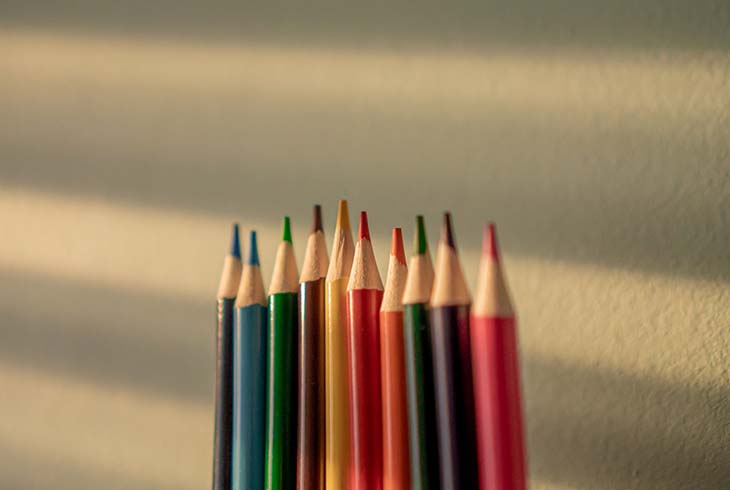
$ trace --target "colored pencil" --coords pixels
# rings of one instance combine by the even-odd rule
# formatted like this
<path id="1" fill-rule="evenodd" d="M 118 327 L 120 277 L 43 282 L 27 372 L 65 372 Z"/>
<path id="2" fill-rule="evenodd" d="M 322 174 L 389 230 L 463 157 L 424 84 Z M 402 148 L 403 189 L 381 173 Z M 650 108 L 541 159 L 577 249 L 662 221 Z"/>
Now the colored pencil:
<path id="1" fill-rule="evenodd" d="M 439 478 L 438 447 L 434 400 L 433 372 L 428 311 L 428 306 L 434 275 L 433 267 L 427 241 L 423 216 L 417 216 L 413 254 L 410 260 L 409 269 L 403 298 L 404 308 L 404 346 L 408 411 L 410 467 L 411 475 L 411 489 L 416 490 L 434 489 L 439 487 Z"/>
<path id="2" fill-rule="evenodd" d="M 286 490 L 294 488 L 296 469 L 295 461 L 296 453 L 296 375 L 297 299 L 298 280 L 297 267 L 293 249 L 289 217 L 285 217 L 283 225 L 283 237 L 278 249 L 269 290 L 269 342 L 268 349 L 266 443 L 266 463 L 265 486 L 267 490 Z"/>
<path id="3" fill-rule="evenodd" d="M 330 262 L 326 278 L 326 346 L 325 350 L 326 366 L 326 440 L 325 444 L 326 458 L 326 489 L 345 489 L 350 459 L 349 398 L 347 376 L 347 318 L 346 291 L 353 259 L 354 247 L 350 226 L 347 200 L 340 200 L 339 204 Z"/>
<path id="4" fill-rule="evenodd" d="M 382 438 L 380 368 L 379 311 L 383 293 L 383 288 L 372 248 L 366 212 L 361 212 L 358 236 L 350 277 L 347 288 L 348 297 L 348 338 L 351 447 L 351 463 L 349 481 L 351 490 L 380 490 L 382 486 Z"/>
<path id="5" fill-rule="evenodd" d="M 313 222 L 306 249 L 299 283 L 299 346 L 298 401 L 297 476 L 297 490 L 320 490 L 324 488 L 325 436 L 325 294 L 324 285 L 328 264 L 328 258 L 322 224 L 321 206 L 315 205 L 313 212 Z"/>
<path id="6" fill-rule="evenodd" d="M 447 490 L 466 488 L 477 488 L 476 451 L 474 429 L 474 410 L 469 325 L 469 312 L 470 298 L 456 249 L 450 214 L 445 212 L 442 233 L 437 252 L 435 278 L 431 295 L 431 333 L 439 451 L 441 488 Z"/>
<path id="7" fill-rule="evenodd" d="M 474 383 L 477 445 L 480 490 L 525 490 L 526 486 L 524 441 L 518 352 L 515 315 L 501 266 L 494 225 L 485 227 L 479 273 L 471 317 L 471 343 Z"/>
<path id="8" fill-rule="evenodd" d="M 383 444 L 383 490 L 402 490 L 410 488 L 407 409 L 405 382 L 403 315 L 402 297 L 407 276 L 407 270 L 401 228 L 394 228 L 392 232 L 391 250 L 387 278 L 380 313 L 380 327 L 382 406 Z"/>
<path id="9" fill-rule="evenodd" d="M 260 268 L 256 232 L 251 230 L 247 259 L 244 266 L 235 306 L 234 361 L 234 391 L 232 473 L 232 490 L 262 489 L 264 484 L 264 470 L 266 407 L 267 311 L 267 302 Z"/>
<path id="10" fill-rule="evenodd" d="M 229 490 L 231 478 L 232 403 L 233 375 L 233 340 L 234 304 L 242 270 L 238 225 L 234 223 L 232 234 L 231 248 L 229 253 L 225 258 L 217 296 L 216 371 L 215 396 L 214 458 L 213 469 L 213 490 Z"/>

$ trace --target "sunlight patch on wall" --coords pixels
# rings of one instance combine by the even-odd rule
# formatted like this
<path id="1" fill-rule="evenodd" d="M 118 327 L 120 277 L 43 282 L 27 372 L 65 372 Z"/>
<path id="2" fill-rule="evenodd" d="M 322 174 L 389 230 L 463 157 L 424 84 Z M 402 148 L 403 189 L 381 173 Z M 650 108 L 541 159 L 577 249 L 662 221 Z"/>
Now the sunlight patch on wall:
<path id="1" fill-rule="evenodd" d="M 585 264 L 567 263 L 506 254 L 508 275 L 522 323 L 522 343 L 527 352 L 579 362 L 595 362 L 620 371 L 643 373 L 670 379 L 691 379 L 708 382 L 722 375 L 723 363 L 711 345 L 723 341 L 721 324 L 730 320 L 730 312 L 718 307 L 728 300 L 725 285 L 720 282 L 678 277 Z M 213 301 L 233 216 L 213 216 L 15 189 L 0 187 L 0 219 L 12 240 L 0 240 L 0 267 L 96 284 L 179 296 L 181 300 Z M 280 235 L 279 222 L 247 223 L 242 209 L 241 225 L 244 232 L 254 226 L 259 231 L 264 280 L 267 285 Z M 378 229 L 373 241 L 382 277 L 385 278 L 388 250 L 388 230 Z M 461 253 L 468 282 L 473 286 L 479 257 L 477 249 L 462 248 Z M 296 223 L 295 249 L 301 266 L 306 223 Z M 716 316 L 701 316 L 695 309 L 696 304 L 718 305 Z M 696 372 L 688 371 L 683 360 L 690 356 L 697 357 Z M 434 251 L 437 233 L 432 229 L 431 238 Z M 701 337 L 694 333 L 699 330 L 707 332 Z"/>
<path id="2" fill-rule="evenodd" d="M 235 217 L 214 217 L 193 213 L 114 203 L 100 199 L 74 197 L 14 188 L 0 187 L 0 221 L 11 240 L 0 240 L 0 266 L 8 268 L 137 290 L 169 293 L 191 298 L 213 297 L 229 240 L 230 226 Z M 252 226 L 262 228 L 260 224 L 246 223 L 245 229 Z"/>
<path id="3" fill-rule="evenodd" d="M 0 267 L 101 285 L 174 295 L 198 301 L 207 298 L 213 303 L 222 264 L 229 245 L 231 222 L 240 222 L 244 255 L 250 229 L 257 230 L 265 284 L 268 282 L 281 233 L 279 222 L 261 222 L 246 220 L 244 209 L 239 216 L 214 215 L 135 205 L 85 197 L 70 196 L 0 185 L 0 221 L 11 240 L 0 240 Z M 383 230 L 372 240 L 380 258 L 382 273 L 386 270 L 389 247 L 388 234 Z M 296 254 L 300 266 L 306 241 L 305 231 L 309 223 L 294 223 Z"/>
<path id="4" fill-rule="evenodd" d="M 433 105 L 491 102 L 526 108 L 532 111 L 570 110 L 584 114 L 600 113 L 606 116 L 641 110 L 655 115 L 676 113 L 678 104 L 692 106 L 691 116 L 700 119 L 718 110 L 716 96 L 728 83 L 722 69 L 730 54 L 718 52 L 697 53 L 676 51 L 672 57 L 658 57 L 653 52 L 586 52 L 566 50 L 475 53 L 471 52 L 394 50 L 388 51 L 273 45 L 171 42 L 63 35 L 34 31 L 6 30 L 0 33 L 0 66 L 5 76 L 31 82 L 86 83 L 110 85 L 127 90 L 156 87 L 169 87 L 194 93 L 255 93 L 262 96 L 347 100 L 358 98 L 384 104 L 413 105 L 411 109 L 426 109 Z"/>

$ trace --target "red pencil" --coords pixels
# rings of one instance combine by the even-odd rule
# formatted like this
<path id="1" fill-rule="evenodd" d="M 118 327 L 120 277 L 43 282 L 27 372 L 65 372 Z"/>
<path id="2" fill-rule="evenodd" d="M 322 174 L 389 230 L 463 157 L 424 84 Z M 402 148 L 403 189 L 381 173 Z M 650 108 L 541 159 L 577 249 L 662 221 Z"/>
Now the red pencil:
<path id="1" fill-rule="evenodd" d="M 383 292 L 383 288 L 371 244 L 366 212 L 361 212 L 359 231 L 347 292 L 348 312 L 348 350 L 349 360 L 348 367 L 350 407 L 351 451 L 351 464 L 349 480 L 351 490 L 380 490 L 382 486 L 382 446 L 381 401 L 379 313 Z"/>
<path id="2" fill-rule="evenodd" d="M 524 442 L 519 367 L 515 316 L 501 267 L 494 225 L 490 224 L 485 230 L 479 274 L 471 316 L 471 342 L 479 477 L 481 490 L 526 490 Z"/>
<path id="3" fill-rule="evenodd" d="M 380 314 L 381 376 L 382 390 L 383 444 L 383 490 L 402 490 L 410 488 L 407 404 L 406 397 L 404 347 L 404 317 L 402 299 L 407 277 L 407 270 L 401 228 L 393 228 L 391 250 L 386 284 Z"/>

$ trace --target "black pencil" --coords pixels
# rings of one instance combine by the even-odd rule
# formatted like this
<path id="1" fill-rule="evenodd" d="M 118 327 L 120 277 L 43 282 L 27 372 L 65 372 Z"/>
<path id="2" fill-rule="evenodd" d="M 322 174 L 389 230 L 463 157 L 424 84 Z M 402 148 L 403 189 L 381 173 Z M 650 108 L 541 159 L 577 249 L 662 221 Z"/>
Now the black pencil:
<path id="1" fill-rule="evenodd" d="M 238 225 L 234 224 L 230 251 L 224 260 L 224 265 L 217 296 L 216 364 L 214 450 L 213 475 L 212 490 L 230 490 L 231 484 L 231 470 L 233 395 L 233 345 L 234 305 L 242 271 L 242 265 L 238 229 Z"/>

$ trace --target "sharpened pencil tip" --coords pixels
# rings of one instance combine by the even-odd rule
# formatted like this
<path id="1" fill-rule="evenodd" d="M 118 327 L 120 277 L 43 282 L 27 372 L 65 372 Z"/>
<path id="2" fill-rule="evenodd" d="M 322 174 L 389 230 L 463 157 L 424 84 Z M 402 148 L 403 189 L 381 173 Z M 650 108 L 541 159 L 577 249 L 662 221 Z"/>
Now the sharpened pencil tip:
<path id="1" fill-rule="evenodd" d="M 293 244 L 292 239 L 290 220 L 289 216 L 285 216 L 283 220 L 283 231 L 282 240 Z"/>
<path id="2" fill-rule="evenodd" d="M 428 247 L 426 236 L 425 225 L 425 221 L 423 215 L 418 215 L 416 218 L 416 227 L 414 241 L 414 255 L 421 255 L 427 253 Z"/>
<path id="3" fill-rule="evenodd" d="M 392 229 L 391 252 L 390 250 L 391 255 L 395 257 L 401 264 L 405 265 L 406 261 L 403 243 L 402 233 L 402 229 L 398 227 Z"/>
<path id="4" fill-rule="evenodd" d="M 259 261 L 259 257 L 257 243 L 257 236 L 256 231 L 251 230 L 250 234 L 248 255 L 248 259 L 247 263 L 250 265 L 260 265 Z"/>
<path id="5" fill-rule="evenodd" d="M 237 259 L 241 259 L 241 252 L 239 236 L 239 225 L 236 223 L 233 224 L 231 246 L 230 255 Z"/>
<path id="6" fill-rule="evenodd" d="M 318 231 L 323 231 L 322 214 L 321 205 L 318 204 L 313 206 L 311 233 L 315 233 Z"/>
<path id="7" fill-rule="evenodd" d="M 358 239 L 366 239 L 369 241 L 371 240 L 370 235 L 368 221 L 367 212 L 363 210 L 360 214 L 360 218 L 358 235 Z"/>
<path id="8" fill-rule="evenodd" d="M 345 231 L 349 231 L 350 229 L 349 213 L 348 204 L 347 200 L 341 199 L 338 203 L 338 207 L 337 220 L 336 224 L 341 229 Z"/>
<path id="9" fill-rule="evenodd" d="M 443 216 L 443 220 L 442 235 L 441 239 L 448 245 L 452 248 L 456 248 L 452 224 L 451 216 L 450 212 L 445 212 Z"/>
<path id="10" fill-rule="evenodd" d="M 499 260 L 499 252 L 497 239 L 496 234 L 496 228 L 494 223 L 488 223 L 484 228 L 483 236 L 482 251 L 483 255 L 493 258 L 497 263 Z"/>

